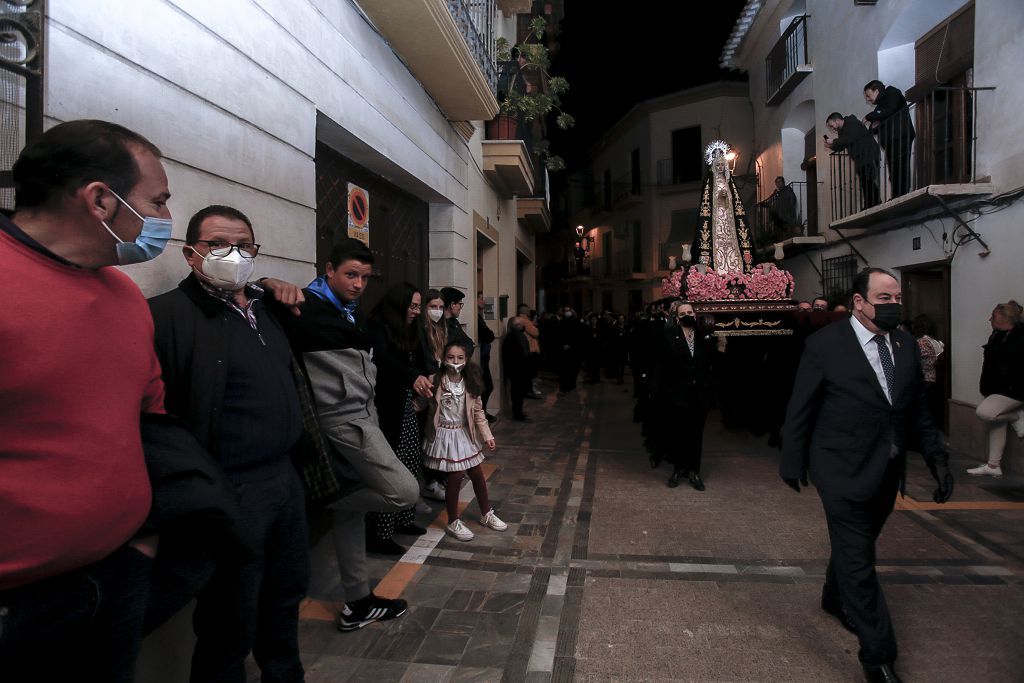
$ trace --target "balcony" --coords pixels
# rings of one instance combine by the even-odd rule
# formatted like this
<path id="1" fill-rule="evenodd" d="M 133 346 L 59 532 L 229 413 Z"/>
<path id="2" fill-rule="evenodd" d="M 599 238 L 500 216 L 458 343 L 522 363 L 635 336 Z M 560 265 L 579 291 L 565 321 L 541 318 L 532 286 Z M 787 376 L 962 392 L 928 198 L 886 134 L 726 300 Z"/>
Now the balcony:
<path id="1" fill-rule="evenodd" d="M 510 17 L 514 14 L 530 13 L 532 6 L 532 0 L 497 0 L 497 5 L 505 17 Z"/>
<path id="2" fill-rule="evenodd" d="M 494 59 L 494 39 L 492 23 L 495 11 L 494 0 L 358 0 L 362 9 L 451 121 L 490 120 L 498 111 L 499 106 L 495 96 L 497 74 Z"/>
<path id="3" fill-rule="evenodd" d="M 642 201 L 642 186 L 639 181 L 639 177 L 634 177 L 630 174 L 626 174 L 616 179 L 612 187 L 612 198 L 614 208 L 619 209 L 629 208 L 639 205 Z"/>
<path id="4" fill-rule="evenodd" d="M 810 209 L 811 204 L 815 199 L 816 188 L 810 188 L 806 182 L 791 182 L 756 205 L 756 217 L 752 225 L 755 247 L 761 260 L 770 260 L 780 245 L 785 255 L 790 256 L 804 252 L 826 242 L 825 237 L 817 234 L 817 226 L 816 211 Z"/>
<path id="5" fill-rule="evenodd" d="M 813 70 L 809 59 L 807 37 L 807 15 L 801 15 L 794 18 L 766 58 L 765 65 L 767 99 L 766 106 L 775 106 L 782 102 Z"/>
<path id="6" fill-rule="evenodd" d="M 672 158 L 657 160 L 657 187 L 659 194 L 670 194 L 674 192 L 693 190 L 698 190 L 700 186 L 700 169 L 697 170 L 696 177 L 692 177 L 692 173 L 688 175 L 681 169 L 676 168 Z"/>
<path id="7" fill-rule="evenodd" d="M 526 230 L 535 235 L 549 232 L 551 227 L 551 216 L 546 200 L 543 196 L 534 198 L 518 198 L 516 202 L 517 219 Z"/>
<path id="8" fill-rule="evenodd" d="M 487 140 L 482 142 L 483 160 L 483 173 L 503 198 L 522 197 L 531 197 L 534 192 L 535 181 L 532 161 L 525 142 L 521 140 Z"/>
<path id="9" fill-rule="evenodd" d="M 939 86 L 879 124 L 873 136 L 853 150 L 842 150 L 830 155 L 831 228 L 840 230 L 859 229 L 885 230 L 897 227 L 909 220 L 919 221 L 949 211 L 949 204 L 991 194 L 994 186 L 989 182 L 980 182 L 976 175 L 976 144 L 980 131 L 976 126 L 980 94 L 995 90 L 990 87 L 963 88 Z"/>

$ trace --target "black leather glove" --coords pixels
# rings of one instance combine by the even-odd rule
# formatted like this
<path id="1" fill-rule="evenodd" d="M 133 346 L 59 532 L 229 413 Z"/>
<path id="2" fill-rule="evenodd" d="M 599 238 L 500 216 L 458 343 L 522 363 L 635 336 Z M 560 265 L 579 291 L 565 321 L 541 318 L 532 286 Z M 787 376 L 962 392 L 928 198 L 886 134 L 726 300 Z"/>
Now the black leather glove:
<path id="1" fill-rule="evenodd" d="M 800 486 L 801 484 L 806 487 L 808 483 L 807 475 L 805 474 L 798 479 L 782 477 L 783 481 L 791 488 L 798 493 L 801 491 Z"/>
<path id="2" fill-rule="evenodd" d="M 954 480 L 946 462 L 937 462 L 929 465 L 932 474 L 938 485 L 933 494 L 933 501 L 940 504 L 946 502 L 951 498 L 954 487 Z"/>

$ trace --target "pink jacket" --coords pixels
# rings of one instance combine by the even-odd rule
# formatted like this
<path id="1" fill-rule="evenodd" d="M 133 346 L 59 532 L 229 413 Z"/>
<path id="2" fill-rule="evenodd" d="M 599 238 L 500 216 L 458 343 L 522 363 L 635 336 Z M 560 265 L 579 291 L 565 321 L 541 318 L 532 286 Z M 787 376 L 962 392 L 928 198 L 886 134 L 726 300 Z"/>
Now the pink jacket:
<path id="1" fill-rule="evenodd" d="M 467 392 L 467 399 L 466 404 L 470 419 L 466 420 L 468 424 L 467 428 L 469 437 L 474 444 L 482 448 L 488 440 L 493 439 L 480 397 Z M 441 392 L 439 386 L 429 403 L 427 425 L 425 439 L 427 443 L 432 442 L 441 418 L 438 408 Z"/>

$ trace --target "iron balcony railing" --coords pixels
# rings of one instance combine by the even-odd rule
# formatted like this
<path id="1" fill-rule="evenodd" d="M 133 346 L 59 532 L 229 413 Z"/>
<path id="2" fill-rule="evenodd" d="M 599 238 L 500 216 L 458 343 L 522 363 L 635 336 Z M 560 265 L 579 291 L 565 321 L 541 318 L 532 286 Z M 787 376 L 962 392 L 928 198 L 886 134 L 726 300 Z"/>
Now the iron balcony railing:
<path id="1" fill-rule="evenodd" d="M 776 96 L 780 96 L 781 92 L 788 82 L 798 74 L 798 66 L 809 64 L 809 58 L 807 34 L 807 15 L 801 15 L 794 18 L 766 58 L 765 67 L 767 101 L 772 105 Z"/>
<path id="2" fill-rule="evenodd" d="M 495 13 L 495 0 L 448 0 L 449 11 L 460 30 L 470 50 L 487 81 L 492 92 L 497 90 L 497 71 L 495 59 L 495 42 L 493 21 Z"/>
<path id="3" fill-rule="evenodd" d="M 796 181 L 788 184 L 757 204 L 757 219 L 753 227 L 756 247 L 761 248 L 794 237 L 815 234 L 817 226 L 808 225 L 807 216 L 808 183 Z"/>
<path id="4" fill-rule="evenodd" d="M 851 146 L 830 155 L 831 216 L 833 222 L 889 201 L 925 186 L 976 183 L 979 93 L 993 91 L 995 87 L 938 87 L 885 119 L 869 123 L 871 136 L 862 138 Z"/>

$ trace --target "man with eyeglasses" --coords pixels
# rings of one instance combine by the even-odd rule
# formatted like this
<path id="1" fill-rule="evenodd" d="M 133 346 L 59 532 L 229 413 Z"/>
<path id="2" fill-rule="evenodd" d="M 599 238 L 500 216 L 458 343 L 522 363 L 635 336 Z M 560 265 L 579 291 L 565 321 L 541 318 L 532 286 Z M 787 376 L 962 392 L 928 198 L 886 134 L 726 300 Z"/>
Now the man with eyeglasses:
<path id="1" fill-rule="evenodd" d="M 466 344 L 467 357 L 471 355 L 476 345 L 466 332 L 459 318 L 464 305 L 465 293 L 453 287 L 444 287 L 440 290 L 445 307 L 444 312 L 445 323 L 447 330 L 447 342 L 458 340 Z"/>
<path id="2" fill-rule="evenodd" d="M 175 289 L 150 300 L 157 353 L 163 369 L 167 411 L 184 419 L 207 451 L 218 462 L 239 495 L 242 540 L 249 556 L 218 564 L 199 594 L 193 623 L 197 639 L 192 661 L 191 681 L 246 679 L 244 661 L 251 649 L 266 681 L 303 681 L 297 638 L 299 604 L 306 594 L 310 573 L 303 487 L 289 457 L 302 432 L 302 412 L 291 368 L 292 357 L 283 328 L 261 304 L 262 289 L 250 282 L 259 250 L 249 218 L 233 207 L 214 205 L 200 210 L 189 221 L 183 254 L 192 272 Z M 208 564 L 197 563 L 196 588 L 209 576 Z"/>

